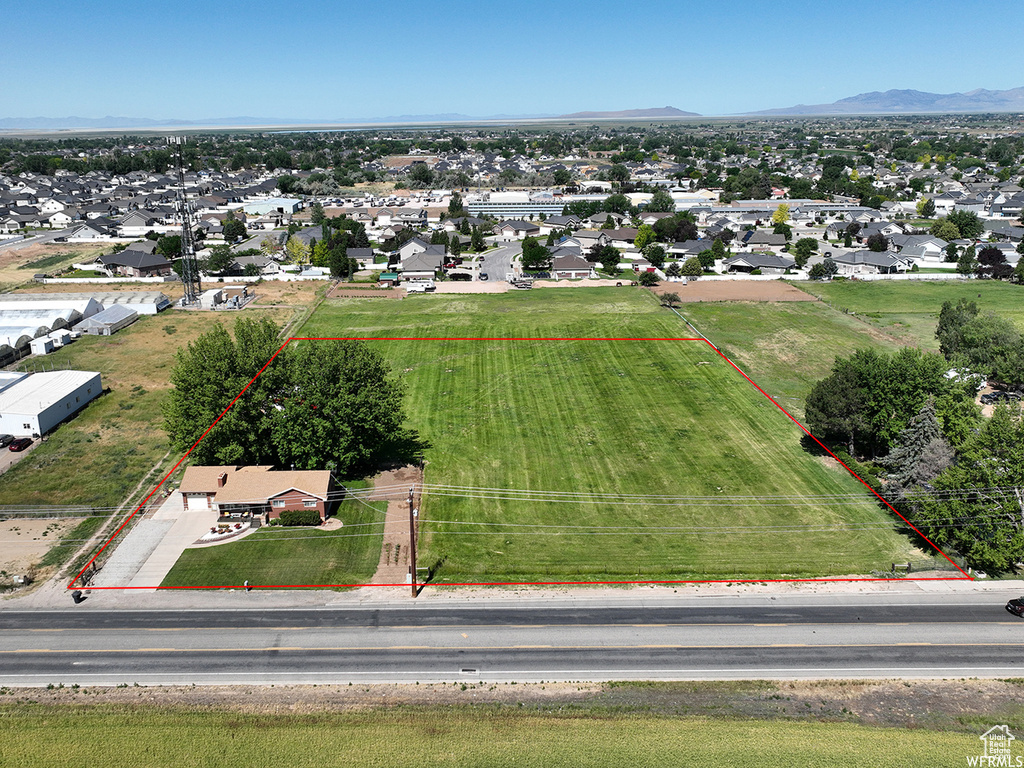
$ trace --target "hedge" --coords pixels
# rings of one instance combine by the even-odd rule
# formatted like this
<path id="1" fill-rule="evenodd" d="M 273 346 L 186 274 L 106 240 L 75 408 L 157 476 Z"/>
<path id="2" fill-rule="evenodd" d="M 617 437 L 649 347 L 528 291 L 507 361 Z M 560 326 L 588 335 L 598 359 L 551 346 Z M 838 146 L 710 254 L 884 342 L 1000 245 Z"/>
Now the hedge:
<path id="1" fill-rule="evenodd" d="M 321 524 L 320 512 L 316 509 L 303 509 L 287 510 L 281 511 L 280 518 L 282 525 L 298 525 L 315 526 Z"/>

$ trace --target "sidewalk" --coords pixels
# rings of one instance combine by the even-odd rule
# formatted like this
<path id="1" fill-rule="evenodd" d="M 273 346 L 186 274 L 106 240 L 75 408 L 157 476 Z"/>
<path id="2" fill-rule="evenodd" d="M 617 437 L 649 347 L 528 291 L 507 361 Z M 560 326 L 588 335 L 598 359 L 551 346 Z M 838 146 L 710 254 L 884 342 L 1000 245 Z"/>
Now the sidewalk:
<path id="1" fill-rule="evenodd" d="M 211 510 L 201 511 L 192 510 L 185 514 L 182 495 L 178 491 L 174 491 L 152 518 L 153 522 L 169 523 L 168 528 L 155 548 L 138 570 L 127 586 L 134 588 L 149 587 L 155 589 L 139 591 L 153 591 L 159 586 L 185 549 L 197 541 L 211 527 L 217 524 L 217 513 Z"/>
<path id="2" fill-rule="evenodd" d="M 184 550 L 201 537 L 206 530 L 216 524 L 217 516 L 213 511 L 192 511 L 185 513 L 181 494 L 175 491 L 164 502 L 151 518 L 139 521 L 121 542 L 116 544 L 116 549 L 105 565 L 97 573 L 92 585 L 98 587 L 129 587 L 136 591 L 152 591 L 138 588 L 153 588 L 158 587 Z"/>

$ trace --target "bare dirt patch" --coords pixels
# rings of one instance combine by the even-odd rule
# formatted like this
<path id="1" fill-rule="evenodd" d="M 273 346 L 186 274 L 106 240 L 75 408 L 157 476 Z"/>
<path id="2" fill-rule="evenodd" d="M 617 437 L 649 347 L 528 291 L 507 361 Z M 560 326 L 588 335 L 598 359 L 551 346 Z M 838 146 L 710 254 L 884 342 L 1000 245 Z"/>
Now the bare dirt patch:
<path id="1" fill-rule="evenodd" d="M 59 539 L 80 521 L 76 519 L 29 519 L 20 518 L 0 521 L 0 571 L 5 571 L 9 574 L 23 574 L 31 570 Z"/>
<path id="2" fill-rule="evenodd" d="M 350 284 L 343 284 L 339 284 L 328 293 L 328 298 L 379 298 L 400 299 L 405 297 L 406 292 L 398 288 L 379 288 L 375 285 L 367 285 L 364 287 L 355 287 Z"/>
<path id="3" fill-rule="evenodd" d="M 670 683 L 484 683 L 477 681 L 415 685 L 222 686 L 196 687 L 189 686 L 104 688 L 2 689 L 11 704 L 139 706 L 233 711 L 249 714 L 303 714 L 323 712 L 348 712 L 411 706 L 514 705 L 552 711 L 568 706 L 576 713 L 639 712 L 653 715 L 746 718 L 769 720 L 847 722 L 886 727 L 926 728 L 979 734 L 995 722 L 1019 723 L 1023 710 L 1020 681 L 966 680 L 793 681 L 684 682 Z"/>
<path id="4" fill-rule="evenodd" d="M 726 281 L 715 281 L 695 280 L 684 285 L 680 283 L 662 283 L 650 289 L 656 294 L 677 293 L 683 303 L 729 301 L 774 302 L 818 302 L 817 298 L 781 280 L 761 281 L 748 280 Z"/>
<path id="5" fill-rule="evenodd" d="M 385 521 L 382 548 L 377 569 L 369 583 L 373 584 L 405 584 L 410 562 L 409 505 L 408 492 L 403 489 L 422 486 L 423 472 L 419 467 L 407 466 L 382 472 L 373 479 L 374 488 L 393 488 L 401 489 L 387 495 L 388 505 Z M 420 505 L 421 499 L 414 495 L 413 503 L 415 509 Z"/>

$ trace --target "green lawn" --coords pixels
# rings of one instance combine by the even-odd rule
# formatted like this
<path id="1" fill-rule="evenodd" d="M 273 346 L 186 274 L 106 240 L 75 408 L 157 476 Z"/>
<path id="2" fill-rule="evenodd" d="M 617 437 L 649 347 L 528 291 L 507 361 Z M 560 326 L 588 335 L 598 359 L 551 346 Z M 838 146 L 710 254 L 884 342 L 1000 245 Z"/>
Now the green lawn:
<path id="1" fill-rule="evenodd" d="M 366 583 L 375 571 L 381 551 L 384 518 L 387 502 L 346 500 L 338 505 L 334 516 L 344 521 L 346 527 L 336 531 L 322 531 L 301 527 L 265 527 L 243 539 L 214 547 L 186 550 L 164 580 L 161 586 L 188 586 L 239 585 L 247 579 L 253 586 L 355 584 Z M 351 483 L 352 488 L 366 484 Z"/>
<path id="2" fill-rule="evenodd" d="M 107 764 L 114 754 L 117 764 L 126 768 L 266 766 L 375 766 L 557 766 L 619 768 L 623 766 L 754 766 L 761 768 L 797 766 L 860 766 L 873 767 L 966 765 L 965 756 L 979 754 L 982 746 L 976 734 L 900 728 L 881 728 L 847 723 L 770 721 L 736 718 L 672 717 L 632 712 L 587 714 L 524 711 L 508 706 L 402 708 L 341 713 L 336 712 L 256 714 L 203 709 L 108 706 L 83 707 L 24 705 L 0 705 L 4 726 L 3 765 L 54 768 Z"/>
<path id="3" fill-rule="evenodd" d="M 897 561 L 926 559 L 889 528 L 885 518 L 850 475 L 801 450 L 799 429 L 701 341 L 401 341 L 373 343 L 407 381 L 410 422 L 429 442 L 426 482 L 474 488 L 674 497 L 668 501 L 591 498 L 567 502 L 476 497 L 478 492 L 426 497 L 420 564 L 440 564 L 438 582 L 668 579 L 812 576 L 866 573 Z M 387 304 L 351 299 L 327 300 L 302 328 L 301 336 L 530 337 L 666 338 L 691 335 L 679 318 L 658 307 L 649 293 L 586 289 L 552 290 L 499 295 L 417 297 Z M 786 497 L 786 503 L 742 499 L 747 496 Z"/>
<path id="4" fill-rule="evenodd" d="M 990 311 L 1009 317 L 1024 330 L 1024 287 L 999 281 L 843 281 L 823 283 L 793 283 L 798 287 L 820 298 L 839 311 L 854 313 L 885 332 L 905 337 L 908 342 L 926 349 L 938 349 L 934 331 L 941 305 L 947 300 L 955 302 L 962 298 L 976 302 L 983 311 Z"/>
<path id="5" fill-rule="evenodd" d="M 788 410 L 791 405 L 802 415 L 804 399 L 815 381 L 828 375 L 837 356 L 847 356 L 856 349 L 872 347 L 888 351 L 899 346 L 899 339 L 884 333 L 859 318 L 837 312 L 820 303 L 790 302 L 767 303 L 733 302 L 704 302 L 683 305 L 678 311 L 710 339 Z"/>

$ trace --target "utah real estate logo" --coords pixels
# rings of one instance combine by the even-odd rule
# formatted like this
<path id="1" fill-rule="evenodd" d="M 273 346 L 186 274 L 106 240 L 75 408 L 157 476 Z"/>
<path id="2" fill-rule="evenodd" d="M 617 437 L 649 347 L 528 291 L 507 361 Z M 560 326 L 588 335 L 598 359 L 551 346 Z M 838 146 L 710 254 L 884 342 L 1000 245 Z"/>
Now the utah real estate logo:
<path id="1" fill-rule="evenodd" d="M 984 750 L 982 756 L 969 756 L 967 760 L 969 766 L 978 766 L 982 768 L 995 768 L 999 767 L 1018 768 L 1024 765 L 1024 757 L 1018 756 L 1015 759 L 1012 755 L 1012 743 L 1016 738 L 1010 731 L 1007 725 L 999 725 L 993 727 L 979 737 L 984 742 Z"/>

